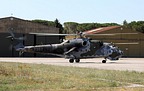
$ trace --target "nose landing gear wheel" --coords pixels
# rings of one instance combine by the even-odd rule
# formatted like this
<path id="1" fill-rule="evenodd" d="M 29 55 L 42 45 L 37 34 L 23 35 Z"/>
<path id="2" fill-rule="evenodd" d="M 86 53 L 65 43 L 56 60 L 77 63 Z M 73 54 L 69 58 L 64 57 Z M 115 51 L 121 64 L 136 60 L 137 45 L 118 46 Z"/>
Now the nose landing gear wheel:
<path id="1" fill-rule="evenodd" d="M 106 63 L 106 60 L 102 60 L 102 63 Z"/>

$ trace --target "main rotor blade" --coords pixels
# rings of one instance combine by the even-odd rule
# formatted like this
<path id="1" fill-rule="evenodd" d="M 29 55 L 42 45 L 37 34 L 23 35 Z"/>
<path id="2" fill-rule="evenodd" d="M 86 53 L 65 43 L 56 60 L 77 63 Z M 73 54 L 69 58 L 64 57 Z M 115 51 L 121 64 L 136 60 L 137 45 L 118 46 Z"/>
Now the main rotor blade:
<path id="1" fill-rule="evenodd" d="M 68 36 L 66 35 L 72 36 L 76 36 L 78 34 L 60 34 L 48 33 L 31 33 L 33 32 L 29 33 L 30 34 L 41 36 L 47 36 L 45 35 L 50 36 Z"/>
<path id="2" fill-rule="evenodd" d="M 84 35 L 93 36 L 109 36 L 122 35 L 134 35 L 139 33 L 117 33 L 103 34 L 93 34 L 84 32 L 83 31 L 82 36 Z M 35 33 L 31 32 L 28 34 L 31 34 L 41 36 L 76 36 L 81 34 L 61 34 L 47 33 Z"/>
<path id="3" fill-rule="evenodd" d="M 130 42 L 132 43 L 128 42 L 130 43 L 115 43 L 113 44 L 124 45 L 138 45 L 140 43 L 138 42 Z"/>
<path id="4" fill-rule="evenodd" d="M 97 36 L 109 36 L 122 35 L 135 35 L 139 33 L 116 33 L 104 34 L 92 34 L 84 33 L 84 35 Z"/>

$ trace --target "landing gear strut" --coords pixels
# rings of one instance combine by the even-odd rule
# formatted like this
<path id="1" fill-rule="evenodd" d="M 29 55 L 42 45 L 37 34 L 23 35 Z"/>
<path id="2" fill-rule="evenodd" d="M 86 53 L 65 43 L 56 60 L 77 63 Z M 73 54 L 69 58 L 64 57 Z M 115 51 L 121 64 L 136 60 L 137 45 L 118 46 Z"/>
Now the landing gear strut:
<path id="1" fill-rule="evenodd" d="M 75 60 L 76 63 L 79 63 L 80 61 L 80 59 L 75 59 L 69 59 L 70 64 L 71 63 L 75 62 L 73 61 Z"/>

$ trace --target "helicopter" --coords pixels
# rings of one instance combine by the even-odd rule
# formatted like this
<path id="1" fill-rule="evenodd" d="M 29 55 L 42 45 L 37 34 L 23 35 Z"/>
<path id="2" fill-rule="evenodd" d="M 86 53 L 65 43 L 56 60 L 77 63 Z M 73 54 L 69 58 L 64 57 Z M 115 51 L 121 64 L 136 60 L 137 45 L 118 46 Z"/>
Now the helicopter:
<path id="1" fill-rule="evenodd" d="M 118 47 L 111 43 L 101 42 L 103 41 L 97 40 L 93 40 L 89 38 L 85 37 L 85 33 L 81 32 L 77 34 L 55 34 L 37 33 L 31 33 L 29 34 L 42 35 L 54 35 L 58 36 L 65 35 L 76 35 L 80 36 L 78 38 L 74 38 L 72 39 L 66 40 L 58 44 L 51 44 L 41 45 L 29 46 L 25 46 L 20 42 L 15 46 L 14 47 L 16 51 L 19 51 L 19 55 L 21 55 L 26 52 L 33 53 L 38 53 L 50 55 L 54 55 L 66 58 L 67 60 L 68 58 L 70 63 L 75 63 L 73 62 L 79 63 L 81 58 L 82 59 L 93 58 L 102 57 L 105 59 L 101 61 L 103 62 L 101 63 L 106 63 L 108 59 L 113 61 L 114 60 L 119 60 L 119 59 L 123 54 L 123 53 Z M 10 38 L 13 40 L 21 41 L 26 39 L 21 37 L 19 38 L 15 37 L 13 32 L 11 31 L 8 32 L 12 35 L 7 37 Z"/>

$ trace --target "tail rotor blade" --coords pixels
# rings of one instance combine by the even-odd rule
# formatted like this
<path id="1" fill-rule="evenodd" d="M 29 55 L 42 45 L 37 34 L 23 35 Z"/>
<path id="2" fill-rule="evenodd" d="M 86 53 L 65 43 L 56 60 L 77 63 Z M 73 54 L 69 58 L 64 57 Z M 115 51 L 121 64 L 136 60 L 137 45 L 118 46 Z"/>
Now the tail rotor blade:
<path id="1" fill-rule="evenodd" d="M 8 30 L 8 31 L 13 38 L 15 38 L 15 36 L 13 32 L 9 29 Z"/>
<path id="2" fill-rule="evenodd" d="M 26 40 L 26 36 L 24 37 L 15 38 L 18 40 Z"/>
<path id="3" fill-rule="evenodd" d="M 13 45 L 10 45 L 9 48 L 10 51 L 12 51 L 13 47 Z"/>

